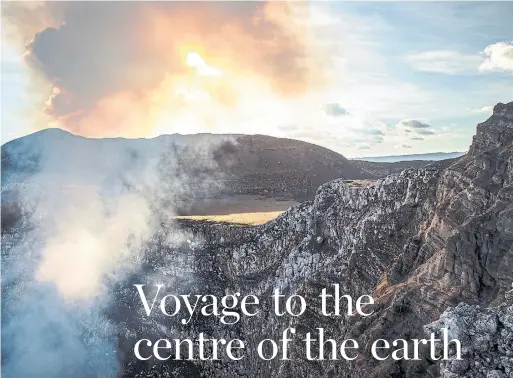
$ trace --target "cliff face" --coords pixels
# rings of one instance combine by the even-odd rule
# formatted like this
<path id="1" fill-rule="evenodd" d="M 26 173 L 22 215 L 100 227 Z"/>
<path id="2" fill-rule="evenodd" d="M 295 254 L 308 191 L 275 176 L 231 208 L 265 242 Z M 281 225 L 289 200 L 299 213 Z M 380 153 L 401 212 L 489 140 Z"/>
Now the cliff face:
<path id="1" fill-rule="evenodd" d="M 254 353 L 238 364 L 227 363 L 220 369 L 207 364 L 198 364 L 201 374 L 208 376 L 350 377 L 500 377 L 510 373 L 511 309 L 504 304 L 506 291 L 510 291 L 513 275 L 513 103 L 496 105 L 492 116 L 478 127 L 470 152 L 446 168 L 442 162 L 420 169 L 409 169 L 362 188 L 348 186 L 341 180 L 332 181 L 320 187 L 313 201 L 293 208 L 272 222 L 258 227 L 243 228 L 217 224 L 184 224 L 184 228 L 193 232 L 202 243 L 195 251 L 186 252 L 196 264 L 192 276 L 209 278 L 209 285 L 194 286 L 198 290 L 236 291 L 256 294 L 263 298 L 271 294 L 273 288 L 279 288 L 283 294 L 297 293 L 306 297 L 310 306 L 300 318 L 268 316 L 264 315 L 242 320 L 235 331 L 222 330 L 215 324 L 210 324 L 210 331 L 243 335 L 251 346 L 264 338 L 278 338 L 282 329 L 296 327 L 298 340 L 304 339 L 305 334 L 322 326 L 331 337 L 341 340 L 349 337 L 356 338 L 366 351 L 356 361 L 306 361 L 299 345 L 292 346 L 293 361 L 261 361 Z M 460 306 L 446 313 L 441 321 L 425 328 L 434 330 L 453 316 L 463 342 L 471 340 L 466 353 L 467 362 L 440 365 L 425 353 L 420 361 L 376 361 L 367 353 L 372 341 L 381 338 L 387 339 L 424 337 L 423 326 L 435 321 L 443 311 L 462 302 L 484 306 L 500 306 L 481 314 L 479 308 Z M 353 296 L 371 294 L 377 299 L 376 312 L 368 318 L 349 317 L 329 318 L 320 315 L 319 290 L 338 282 L 342 291 Z M 480 339 L 471 339 L 480 332 L 484 334 L 490 348 L 476 347 Z M 209 264 L 199 263 L 209 256 Z M 473 321 L 479 322 L 474 331 Z"/>
<path id="2" fill-rule="evenodd" d="M 111 287 L 114 299 L 105 315 L 118 326 L 118 354 L 122 364 L 121 377 L 170 377 L 176 375 L 214 377 L 439 377 L 506 377 L 511 375 L 511 307 L 505 298 L 513 280 L 513 103 L 496 105 L 492 116 L 479 126 L 469 154 L 447 165 L 442 162 L 388 176 L 367 187 L 349 186 L 340 179 L 321 185 L 312 201 L 296 206 L 269 223 L 254 227 L 238 227 L 232 225 L 185 221 L 177 225 L 164 224 L 145 246 L 143 262 L 139 270 L 124 282 Z M 282 294 L 302 294 L 310 305 L 301 317 L 277 317 L 273 315 L 270 301 L 263 300 L 261 313 L 257 316 L 243 319 L 236 326 L 224 326 L 214 319 L 195 318 L 187 327 L 159 315 L 149 320 L 142 315 L 142 307 L 131 286 L 135 282 L 171 284 L 175 293 L 209 294 L 220 295 L 235 292 L 269 298 L 274 288 L 279 288 Z M 200 331 L 215 337 L 241 338 L 253 347 L 242 361 L 148 363 L 135 360 L 132 350 L 135 341 L 143 337 L 196 337 Z M 456 335 L 469 342 L 465 356 L 467 363 L 448 362 L 441 365 L 424 352 L 420 361 L 376 361 L 367 353 L 373 340 L 424 337 L 424 331 L 438 330 L 446 323 L 457 324 Z M 301 343 L 291 344 L 290 361 L 264 361 L 256 356 L 255 347 L 261 339 L 269 338 L 278 339 L 287 327 L 297 328 L 295 339 L 302 340 L 307 332 L 315 334 L 318 327 L 324 328 L 327 336 L 340 340 L 354 337 L 365 350 L 356 361 L 306 361 Z M 321 316 L 319 295 L 322 288 L 329 288 L 338 283 L 342 292 L 354 297 L 370 293 L 376 299 L 375 312 L 367 318 L 345 316 L 332 318 Z M 170 243 L 179 232 L 186 242 Z M 488 349 L 479 345 L 483 339 Z"/>
<path id="3" fill-rule="evenodd" d="M 426 326 L 426 332 L 439 331 L 443 326 L 452 329 L 453 336 L 460 339 L 466 346 L 463 351 L 463 361 L 451 360 L 441 365 L 441 376 L 446 378 L 471 377 L 503 378 L 513 376 L 513 308 L 512 303 L 513 261 L 513 103 L 497 105 L 491 118 L 486 122 L 479 124 L 468 156 L 457 163 L 444 176 L 452 184 L 450 188 L 457 195 L 444 215 L 446 219 L 457 219 L 458 215 L 464 219 L 454 230 L 449 239 L 446 247 L 434 255 L 431 262 L 419 270 L 419 284 L 428 284 L 440 291 L 451 292 L 451 301 L 462 300 L 470 304 L 460 304 L 455 308 L 448 308 L 439 320 Z M 487 310 L 482 306 L 491 306 Z"/>

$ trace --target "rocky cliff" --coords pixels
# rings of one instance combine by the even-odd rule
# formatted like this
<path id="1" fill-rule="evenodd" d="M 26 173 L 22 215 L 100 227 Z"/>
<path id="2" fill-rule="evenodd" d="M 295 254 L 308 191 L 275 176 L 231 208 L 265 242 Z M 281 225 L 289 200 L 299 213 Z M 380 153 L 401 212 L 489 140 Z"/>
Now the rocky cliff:
<path id="1" fill-rule="evenodd" d="M 400 377 L 510 377 L 512 373 L 511 344 L 512 332 L 511 305 L 506 298 L 513 279 L 513 103 L 496 105 L 492 117 L 479 125 L 469 153 L 448 165 L 442 162 L 388 176 L 366 187 L 349 186 L 341 179 L 324 184 L 318 189 L 314 199 L 292 208 L 273 221 L 257 227 L 242 227 L 224 224 L 185 221 L 179 224 L 164 222 L 145 245 L 143 262 L 131 276 L 111 288 L 114 299 L 104 314 L 117 326 L 118 357 L 121 362 L 120 377 L 170 377 L 178 375 L 192 377 Z M 296 327 L 298 341 L 321 326 L 334 339 L 356 338 L 363 349 L 362 354 L 354 361 L 307 361 L 299 344 L 291 344 L 290 361 L 259 359 L 252 349 L 242 361 L 201 362 L 197 361 L 176 361 L 157 364 L 135 360 L 132 353 L 133 343 L 141 337 L 194 337 L 200 332 L 213 337 L 243 338 L 250 346 L 265 338 L 278 339 L 286 327 Z M 175 292 L 222 295 L 236 291 L 266 298 L 278 287 L 284 295 L 298 293 L 308 299 L 309 307 L 301 317 L 276 317 L 271 315 L 270 303 L 264 302 L 259 316 L 242 319 L 236 326 L 224 326 L 217 320 L 198 317 L 187 327 L 159 315 L 149 320 L 143 316 L 139 300 L 131 287 L 132 282 L 158 282 L 173 286 Z M 465 362 L 439 364 L 424 350 L 419 360 L 379 362 L 368 355 L 373 340 L 424 337 L 425 332 L 440 329 L 443 324 L 456 325 L 452 332 L 466 343 Z M 371 293 L 376 300 L 375 312 L 367 318 L 348 316 L 333 318 L 320 316 L 318 295 L 321 289 L 338 283 L 342 291 L 355 297 Z M 171 242 L 179 233 L 185 241 Z"/>
<path id="2" fill-rule="evenodd" d="M 215 377 L 299 377 L 504 377 L 511 376 L 511 309 L 504 300 L 513 280 L 513 103 L 496 105 L 492 116 L 478 127 L 470 152 L 447 167 L 442 164 L 434 164 L 421 169 L 409 169 L 362 188 L 348 186 L 341 180 L 332 181 L 320 187 L 313 201 L 301 204 L 265 225 L 247 228 L 220 224 L 186 223 L 181 227 L 193 235 L 188 247 L 171 247 L 158 243 L 147 246 L 148 265 L 158 272 L 177 269 L 188 276 L 180 288 L 196 292 L 230 292 L 253 293 L 265 298 L 277 287 L 284 294 L 299 293 L 308 299 L 309 307 L 300 318 L 263 315 L 241 321 L 234 329 L 203 321 L 189 329 L 173 325 L 170 334 L 191 335 L 201 329 L 208 334 L 242 336 L 252 346 L 264 338 L 278 338 L 282 329 L 296 327 L 298 340 L 321 326 L 335 339 L 356 338 L 365 351 L 356 361 L 306 361 L 298 345 L 292 347 L 292 361 L 262 361 L 254 353 L 236 364 L 227 362 L 216 365 L 206 363 L 190 364 L 188 374 Z M 438 364 L 425 352 L 419 361 L 377 361 L 368 354 L 370 343 L 379 338 L 389 339 L 423 337 L 425 331 L 438 329 L 447 322 L 458 325 L 454 333 L 466 343 L 465 362 Z M 354 296 L 372 294 L 377 300 L 375 314 L 366 318 L 353 317 L 329 318 L 321 316 L 317 297 L 322 287 L 329 287 L 337 282 L 343 291 Z M 128 362 L 124 374 L 141 376 L 171 374 L 169 369 L 185 369 L 168 364 L 149 367 L 144 364 Z M 128 346 L 135 340 L 124 340 Z M 165 281 L 165 274 L 156 275 Z"/>

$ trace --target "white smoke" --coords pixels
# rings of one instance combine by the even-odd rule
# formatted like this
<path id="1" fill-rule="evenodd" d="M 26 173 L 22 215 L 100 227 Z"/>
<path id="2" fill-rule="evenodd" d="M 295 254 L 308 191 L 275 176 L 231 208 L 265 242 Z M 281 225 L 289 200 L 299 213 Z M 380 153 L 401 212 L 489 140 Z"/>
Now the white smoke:
<path id="1" fill-rule="evenodd" d="M 89 140 L 53 131 L 25 141 L 16 148 L 17 160 L 15 179 L 23 178 L 22 183 L 6 183 L 12 188 L 18 188 L 18 201 L 26 212 L 18 228 L 2 235 L 2 332 L 8 343 L 3 343 L 2 369 L 6 376 L 29 378 L 67 378 L 114 377 L 118 374 L 117 327 L 103 314 L 113 299 L 111 288 L 139 268 L 145 252 L 145 244 L 159 229 L 161 222 L 171 222 L 177 195 L 217 190 L 219 183 L 215 175 L 215 163 L 211 155 L 223 138 L 207 144 L 205 139 L 195 147 L 174 152 L 167 143 L 155 140 L 141 141 Z M 35 174 L 31 167 L 25 177 L 23 158 L 36 152 L 41 165 Z M 207 173 L 192 176 L 184 166 L 192 163 L 208 167 Z"/>
<path id="2" fill-rule="evenodd" d="M 146 200 L 138 195 L 129 193 L 111 199 L 107 202 L 100 197 L 96 188 L 86 187 L 73 194 L 73 200 L 69 201 L 62 210 L 57 209 L 51 215 L 59 219 L 56 225 L 56 233 L 47 240 L 42 252 L 42 260 L 36 272 L 36 278 L 41 281 L 52 281 L 64 297 L 83 298 L 100 294 L 103 280 L 107 276 L 123 272 L 128 267 L 139 262 L 142 242 L 148 238 L 151 230 L 149 223 L 151 211 Z"/>

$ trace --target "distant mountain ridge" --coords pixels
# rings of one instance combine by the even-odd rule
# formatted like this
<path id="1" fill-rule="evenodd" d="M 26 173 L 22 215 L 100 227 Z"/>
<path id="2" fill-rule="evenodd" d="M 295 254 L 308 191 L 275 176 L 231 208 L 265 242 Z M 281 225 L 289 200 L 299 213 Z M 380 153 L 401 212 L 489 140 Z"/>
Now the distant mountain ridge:
<path id="1" fill-rule="evenodd" d="M 466 154 L 466 152 L 434 152 L 432 153 L 417 154 L 399 155 L 380 156 L 370 157 L 354 158 L 350 160 L 366 161 L 373 162 L 389 162 L 412 161 L 418 160 L 427 161 L 437 161 L 441 160 L 457 158 L 462 156 Z"/>
<path id="2" fill-rule="evenodd" d="M 113 138 L 97 139 L 81 137 L 59 129 L 46 129 L 2 145 L 2 185 L 3 191 L 13 185 L 32 182 L 36 178 L 41 185 L 43 178 L 52 176 L 51 182 L 57 190 L 67 185 L 88 184 L 100 185 L 107 181 L 111 187 L 114 180 L 125 183 L 128 175 L 132 184 L 146 181 L 148 173 L 153 173 L 157 179 L 166 183 L 177 196 L 187 197 L 187 199 L 248 194 L 299 200 L 312 199 L 319 186 L 331 180 L 341 178 L 349 180 L 376 179 L 409 167 L 423 166 L 429 162 L 419 162 L 402 164 L 372 163 L 350 160 L 339 154 L 326 148 L 302 141 L 261 135 L 181 134 L 164 135 L 150 139 L 135 139 Z"/>

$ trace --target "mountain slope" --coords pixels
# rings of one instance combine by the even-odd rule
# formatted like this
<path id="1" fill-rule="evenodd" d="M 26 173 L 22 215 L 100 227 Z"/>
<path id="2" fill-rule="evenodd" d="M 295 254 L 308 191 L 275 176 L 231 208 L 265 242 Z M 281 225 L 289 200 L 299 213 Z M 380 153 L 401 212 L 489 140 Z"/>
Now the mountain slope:
<path id="1" fill-rule="evenodd" d="M 213 134 L 181 135 L 177 134 L 161 136 L 153 139 L 86 139 L 58 129 L 47 129 L 2 145 L 2 186 L 5 190 L 13 185 L 30 183 L 34 177 L 39 185 L 44 185 L 43 178 L 52 177 L 54 188 L 78 184 L 89 185 L 103 185 L 129 173 L 136 180 L 145 181 L 144 172 L 152 171 L 155 176 L 167 178 L 178 176 L 188 191 L 183 197 L 224 197 L 236 194 L 249 194 L 300 200 L 311 199 L 319 185 L 337 178 L 354 179 L 374 179 L 404 169 L 412 164 L 399 164 L 372 163 L 369 168 L 362 162 L 350 161 L 334 151 L 312 144 L 295 140 L 259 135 L 219 135 Z"/>

